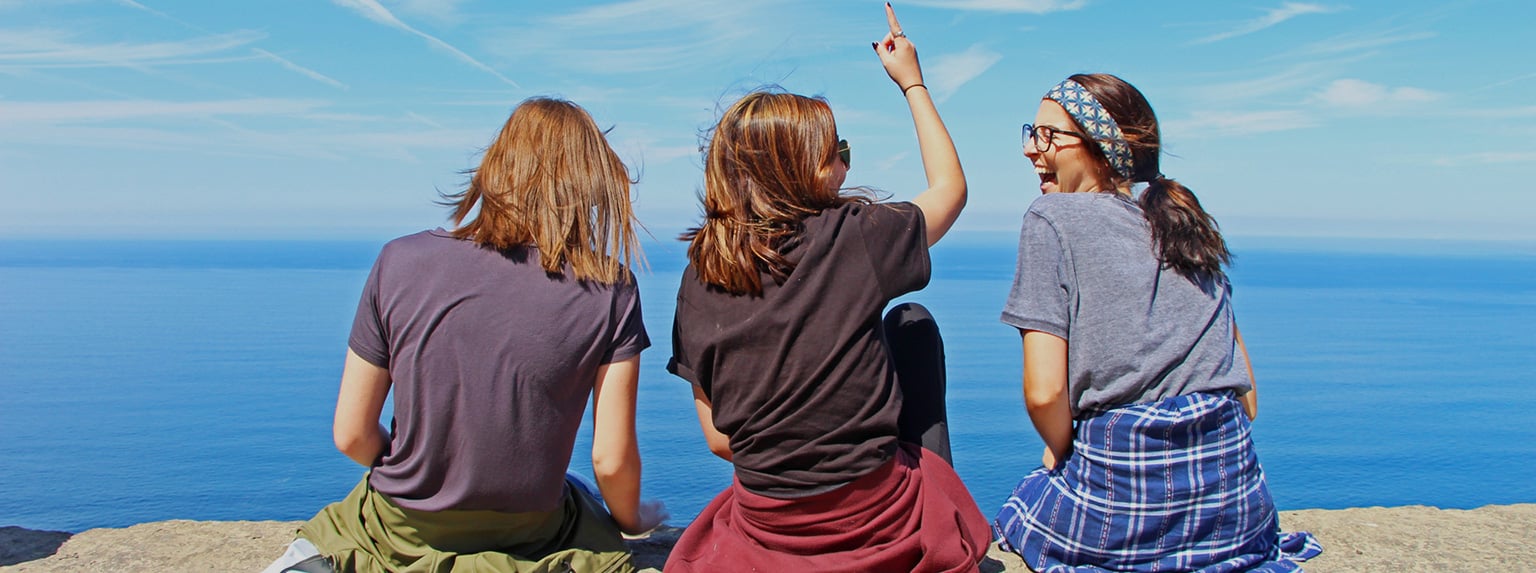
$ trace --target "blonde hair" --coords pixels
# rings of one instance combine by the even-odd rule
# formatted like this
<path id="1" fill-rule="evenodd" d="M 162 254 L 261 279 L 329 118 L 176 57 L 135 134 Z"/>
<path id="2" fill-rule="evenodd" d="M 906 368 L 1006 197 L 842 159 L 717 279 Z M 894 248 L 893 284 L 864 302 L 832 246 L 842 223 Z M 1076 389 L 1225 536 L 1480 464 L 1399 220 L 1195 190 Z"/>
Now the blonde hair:
<path id="1" fill-rule="evenodd" d="M 579 106 L 566 100 L 539 97 L 527 99 L 517 106 L 483 156 L 480 166 L 468 172 L 472 176 L 465 190 L 444 197 L 452 209 L 453 235 L 499 250 L 519 245 L 532 245 L 538 249 L 542 268 L 550 274 L 564 274 L 567 264 L 575 278 L 614 285 L 629 276 L 623 268 L 638 251 L 629 193 L 631 181 L 627 170 L 589 114 Z"/>
<path id="2" fill-rule="evenodd" d="M 762 289 L 761 273 L 766 272 L 778 279 L 784 279 L 795 266 L 778 252 L 784 241 L 800 233 L 803 218 L 849 202 L 871 202 L 867 196 L 842 194 L 834 183 L 833 161 L 838 161 L 836 125 L 830 108 L 824 100 L 786 93 L 756 91 L 731 104 L 709 135 L 705 160 L 704 222 L 681 237 L 690 243 L 688 255 L 701 281 L 734 294 L 761 295 Z"/>

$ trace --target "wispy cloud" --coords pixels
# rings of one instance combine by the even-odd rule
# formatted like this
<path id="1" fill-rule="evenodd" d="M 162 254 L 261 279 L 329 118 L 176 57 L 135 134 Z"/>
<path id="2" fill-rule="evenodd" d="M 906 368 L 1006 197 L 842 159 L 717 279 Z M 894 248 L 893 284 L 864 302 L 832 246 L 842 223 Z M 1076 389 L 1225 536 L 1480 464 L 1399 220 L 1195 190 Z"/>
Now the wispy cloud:
<path id="1" fill-rule="evenodd" d="M 880 161 L 875 168 L 875 172 L 888 172 L 907 162 L 911 154 L 905 151 L 895 154 Z"/>
<path id="2" fill-rule="evenodd" d="M 284 68 L 339 89 L 348 89 L 346 85 L 339 81 L 263 49 L 252 47 L 250 52 L 263 59 L 274 62 Z M 212 35 L 213 33 L 206 29 L 166 13 L 147 6 L 134 0 L 114 0 L 119 4 L 148 13 L 160 18 L 174 22 L 186 28 L 200 33 Z"/>
<path id="3" fill-rule="evenodd" d="M 942 103 L 948 99 L 967 83 L 981 75 L 1002 59 L 1002 55 L 986 48 L 980 44 L 975 44 L 962 53 L 940 55 L 933 59 L 933 65 L 928 67 L 929 71 L 926 81 L 936 93 L 936 101 Z"/>
<path id="4" fill-rule="evenodd" d="M 405 113 L 405 117 L 411 120 L 424 125 L 435 128 L 443 128 L 444 126 L 438 122 L 414 112 L 408 111 Z"/>
<path id="5" fill-rule="evenodd" d="M 371 21 L 420 37 L 430 44 L 451 54 L 460 60 L 497 78 L 505 83 L 517 88 L 522 88 L 519 84 L 489 66 L 450 44 L 432 35 L 422 32 L 398 19 L 394 14 L 375 0 L 333 0 L 336 4 L 353 10 Z"/>
<path id="6" fill-rule="evenodd" d="M 31 124 L 84 123 L 155 118 L 197 119 L 231 116 L 292 116 L 309 112 L 323 106 L 324 102 L 313 100 L 258 98 L 184 102 L 153 100 L 109 100 L 58 102 L 28 102 L 0 101 L 0 124 Z"/>
<path id="7" fill-rule="evenodd" d="M 213 35 L 176 42 L 85 44 L 73 42 L 70 34 L 54 30 L 0 30 L 0 66 L 27 67 L 142 67 L 231 61 L 231 57 L 209 58 L 215 54 L 226 53 L 233 49 L 246 46 L 265 37 L 261 32 L 241 31 L 227 34 Z"/>
<path id="8" fill-rule="evenodd" d="M 1536 79 L 1536 73 L 1529 73 L 1491 83 L 1468 91 L 1475 92 L 1488 90 L 1523 81 L 1532 79 Z"/>
<path id="9" fill-rule="evenodd" d="M 1423 40 L 1436 37 L 1436 33 L 1429 31 L 1409 31 L 1401 29 L 1350 33 L 1303 45 L 1298 48 L 1274 55 L 1270 59 L 1289 59 L 1301 57 L 1316 57 L 1365 52 L 1395 44 Z"/>
<path id="10" fill-rule="evenodd" d="M 902 4 L 959 10 L 1042 14 L 1046 13 L 1079 9 L 1087 5 L 1087 0 L 906 0 Z"/>
<path id="11" fill-rule="evenodd" d="M 43 130 L 30 130 L 13 139 L 31 145 L 175 151 L 205 154 L 262 157 L 280 157 L 336 160 L 361 155 L 399 161 L 419 161 L 415 150 L 468 150 L 484 144 L 484 129 L 411 129 L 352 131 L 325 130 L 303 131 L 265 131 L 241 129 L 210 133 L 204 130 L 183 130 L 130 126 L 85 126 L 63 125 Z"/>
<path id="12" fill-rule="evenodd" d="M 1233 29 L 1195 40 L 1193 44 L 1203 44 L 1216 42 L 1250 34 L 1269 28 L 1302 15 L 1327 13 L 1337 11 L 1338 8 L 1315 4 L 1287 2 L 1278 8 L 1267 9 L 1262 17 L 1243 22 Z"/>
<path id="13" fill-rule="evenodd" d="M 1314 101 L 1338 108 L 1359 110 L 1386 111 L 1404 106 L 1434 102 L 1442 98 L 1442 94 L 1418 88 L 1408 87 L 1398 87 L 1394 88 L 1357 79 L 1347 78 L 1333 81 L 1310 99 Z"/>
<path id="14" fill-rule="evenodd" d="M 721 2 L 702 9 L 695 0 L 626 0 L 618 2 L 594 5 L 543 17 L 519 26 L 496 31 L 485 43 L 486 48 L 502 57 L 524 59 L 528 53 L 539 53 L 545 62 L 568 69 L 605 74 L 628 74 L 714 66 L 742 52 L 742 47 L 783 46 L 787 29 L 803 35 L 807 26 L 791 26 L 781 21 L 789 11 L 771 2 Z"/>
<path id="15" fill-rule="evenodd" d="M 1520 106 L 1488 107 L 1477 107 L 1458 109 L 1447 111 L 1445 115 L 1463 118 L 1496 119 L 1507 120 L 1517 118 L 1536 118 L 1536 105 L 1524 105 Z"/>
<path id="16" fill-rule="evenodd" d="M 1337 76 L 1345 62 L 1306 62 L 1289 66 L 1266 75 L 1211 84 L 1197 85 L 1188 90 L 1190 98 L 1215 105 L 1232 106 L 1252 105 L 1256 101 L 1268 100 L 1272 103 L 1297 101 L 1309 90 L 1317 86 L 1319 77 Z"/>
<path id="17" fill-rule="evenodd" d="M 329 102 L 313 100 L 250 98 L 240 99 L 178 102 L 157 100 L 102 100 L 63 102 L 13 102 L 0 100 L 0 129 L 5 129 L 10 144 L 155 150 L 249 156 L 334 159 L 362 155 L 410 161 L 417 160 L 413 150 L 434 149 L 466 150 L 484 144 L 485 128 L 459 129 L 436 126 L 421 128 L 422 118 L 413 114 L 397 117 L 378 117 L 328 112 Z M 306 126 L 298 129 L 275 127 L 274 120 L 286 120 L 285 126 Z"/>
<path id="18" fill-rule="evenodd" d="M 1519 163 L 1536 163 L 1536 151 L 1516 151 L 1512 152 L 1486 152 L 1456 155 L 1447 157 L 1438 158 L 1434 161 L 1435 165 L 1445 167 L 1460 167 L 1468 165 L 1504 164 Z"/>
<path id="19" fill-rule="evenodd" d="M 455 23 L 461 21 L 463 17 L 459 11 L 459 6 L 463 4 L 463 0 L 386 0 L 389 5 L 402 13 L 423 17 L 438 23 Z"/>
<path id="20" fill-rule="evenodd" d="M 184 27 L 204 33 L 209 33 L 207 30 L 175 17 L 168 14 L 145 5 L 134 0 L 114 0 L 118 4 L 144 12 L 148 13 L 160 18 L 177 23 Z"/>
<path id="21" fill-rule="evenodd" d="M 253 48 L 253 52 L 276 63 L 285 68 L 315 80 L 340 89 L 348 89 L 347 85 L 339 81 L 313 70 L 299 65 L 287 59 L 263 49 Z"/>
<path id="22" fill-rule="evenodd" d="M 1168 139 L 1194 139 L 1207 137 L 1248 135 L 1308 128 L 1317 125 L 1316 117 L 1294 110 L 1272 110 L 1268 111 L 1198 111 L 1186 117 L 1162 122 Z"/>

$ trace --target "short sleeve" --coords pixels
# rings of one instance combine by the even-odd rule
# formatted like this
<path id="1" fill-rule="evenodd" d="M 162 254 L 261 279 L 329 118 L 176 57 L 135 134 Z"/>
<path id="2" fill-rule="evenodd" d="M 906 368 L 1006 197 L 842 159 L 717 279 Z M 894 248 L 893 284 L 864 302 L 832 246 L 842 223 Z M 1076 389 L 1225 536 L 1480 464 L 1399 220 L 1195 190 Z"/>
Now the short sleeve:
<path id="1" fill-rule="evenodd" d="M 924 216 L 920 208 L 911 202 L 870 204 L 859 210 L 856 218 L 874 274 L 887 301 L 924 288 L 928 283 L 931 271 Z"/>
<path id="2" fill-rule="evenodd" d="M 1023 330 L 1041 331 L 1066 339 L 1070 331 L 1069 309 L 1072 291 L 1066 250 L 1058 232 L 1048 219 L 1031 210 L 1025 214 L 1020 237 L 1015 279 L 1001 317 L 1003 322 Z"/>
<path id="3" fill-rule="evenodd" d="M 626 280 L 614 285 L 616 299 L 614 336 L 601 362 L 607 364 L 623 361 L 635 356 L 651 345 L 644 325 L 638 287 L 633 276 L 626 271 Z"/>
<path id="4" fill-rule="evenodd" d="M 366 281 L 355 315 L 348 343 L 350 350 L 371 364 L 385 369 L 389 367 L 389 354 L 388 334 L 384 324 L 380 293 L 380 278 L 385 257 L 381 254 L 374 264 Z"/>
<path id="5" fill-rule="evenodd" d="M 667 364 L 668 372 L 702 388 L 708 395 L 709 385 L 696 368 L 700 365 L 700 354 L 708 344 L 704 341 L 693 339 L 685 329 L 689 325 L 693 324 L 692 320 L 684 314 L 691 309 L 684 293 L 690 286 L 690 280 L 696 280 L 691 264 L 684 273 L 678 296 L 672 331 L 672 355 Z"/>

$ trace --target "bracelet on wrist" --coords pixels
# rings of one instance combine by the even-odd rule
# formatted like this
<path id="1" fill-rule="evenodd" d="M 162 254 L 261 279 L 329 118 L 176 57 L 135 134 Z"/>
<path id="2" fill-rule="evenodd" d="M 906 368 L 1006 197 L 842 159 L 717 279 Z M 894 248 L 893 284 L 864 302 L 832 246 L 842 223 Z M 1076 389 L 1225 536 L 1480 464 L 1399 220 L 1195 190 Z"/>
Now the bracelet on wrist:
<path id="1" fill-rule="evenodd" d="M 918 87 L 923 87 L 926 91 L 926 86 L 922 83 L 917 83 L 912 85 L 902 88 L 902 92 L 904 96 L 906 95 L 909 90 Z"/>

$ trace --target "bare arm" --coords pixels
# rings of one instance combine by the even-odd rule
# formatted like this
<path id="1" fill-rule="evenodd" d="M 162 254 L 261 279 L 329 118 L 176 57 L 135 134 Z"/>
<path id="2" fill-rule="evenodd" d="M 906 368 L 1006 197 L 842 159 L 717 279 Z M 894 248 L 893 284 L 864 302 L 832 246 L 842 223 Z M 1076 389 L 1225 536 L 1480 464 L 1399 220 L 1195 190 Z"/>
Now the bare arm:
<path id="1" fill-rule="evenodd" d="M 1256 378 L 1253 371 L 1252 363 L 1249 357 L 1245 344 L 1234 322 L 1234 335 L 1238 352 L 1240 352 L 1246 365 L 1251 387 L 1249 391 L 1239 397 L 1246 413 L 1251 420 L 1256 419 L 1257 411 L 1257 391 Z"/>
<path id="2" fill-rule="evenodd" d="M 594 476 L 610 513 L 622 531 L 633 534 L 649 531 L 666 518 L 665 510 L 659 502 L 640 500 L 642 468 L 635 425 L 639 362 L 638 355 L 625 360 L 600 366 L 593 392 L 593 438 L 592 459 Z"/>
<path id="3" fill-rule="evenodd" d="M 710 451 L 719 457 L 727 461 L 732 461 L 732 454 L 729 444 L 729 437 L 719 431 L 713 424 L 712 402 L 696 384 L 693 388 L 694 402 L 701 428 Z"/>
<path id="4" fill-rule="evenodd" d="M 363 359 L 349 348 L 346 355 L 333 424 L 333 438 L 337 449 L 354 461 L 366 467 L 373 467 L 390 441 L 389 431 L 380 424 L 380 416 L 391 385 L 390 372 Z"/>
<path id="5" fill-rule="evenodd" d="M 929 247 L 937 243 L 955 223 L 967 200 L 967 184 L 955 147 L 927 89 L 923 84 L 923 76 L 914 45 L 905 35 L 888 2 L 885 8 L 890 32 L 873 46 L 889 76 L 903 91 L 913 117 L 928 188 L 912 200 L 924 214 Z"/>
<path id="6" fill-rule="evenodd" d="M 1042 463 L 1051 468 L 1071 451 L 1073 436 L 1072 418 L 1069 401 L 1067 377 L 1067 341 L 1061 338 L 1041 331 L 1022 330 L 1024 365 L 1023 381 L 1025 404 L 1032 422 L 1047 447 Z"/>

